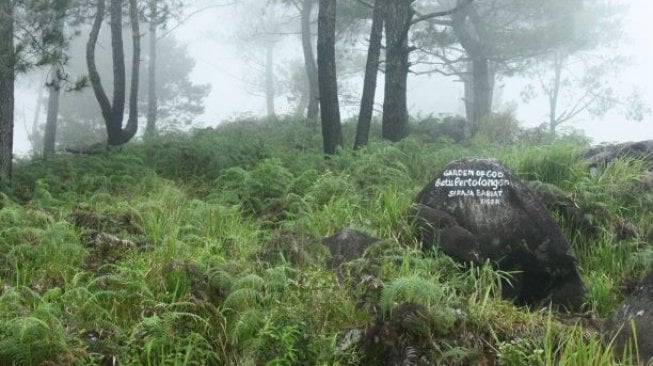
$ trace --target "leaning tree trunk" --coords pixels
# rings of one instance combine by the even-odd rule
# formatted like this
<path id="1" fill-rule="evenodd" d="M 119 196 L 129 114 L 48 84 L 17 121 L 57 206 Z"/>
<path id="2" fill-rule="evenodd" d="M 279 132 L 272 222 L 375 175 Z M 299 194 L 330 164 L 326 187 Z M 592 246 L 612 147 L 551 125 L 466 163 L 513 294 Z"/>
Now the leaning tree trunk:
<path id="1" fill-rule="evenodd" d="M 373 111 L 379 65 L 382 35 L 383 31 L 383 4 L 382 0 L 376 0 L 374 7 L 372 24 L 369 43 L 360 109 L 354 145 L 355 150 L 368 144 L 369 133 Z"/>
<path id="2" fill-rule="evenodd" d="M 324 153 L 331 155 L 335 153 L 337 146 L 342 146 L 343 140 L 340 117 L 337 89 L 337 81 L 335 57 L 335 30 L 336 8 L 336 0 L 319 0 L 318 28 L 317 55 L 321 118 Z"/>
<path id="3" fill-rule="evenodd" d="M 156 134 L 156 127 L 158 104 L 156 89 L 156 84 L 157 46 L 157 0 L 150 0 L 149 5 L 150 16 L 149 27 L 149 48 L 148 71 L 148 107 L 145 134 L 148 136 L 152 136 Z"/>
<path id="4" fill-rule="evenodd" d="M 395 142 L 400 140 L 408 135 L 407 87 L 407 77 L 409 69 L 408 59 L 409 53 L 407 38 L 411 20 L 413 15 L 411 4 L 414 0 L 384 0 L 385 6 L 386 56 L 385 85 L 385 92 L 383 108 L 382 131 L 382 138 Z"/>
<path id="5" fill-rule="evenodd" d="M 301 16 L 301 31 L 302 45 L 309 90 L 309 98 L 306 117 L 310 120 L 314 120 L 317 118 L 319 111 L 319 97 L 318 72 L 314 57 L 310 21 L 314 0 L 303 0 Z"/>
<path id="6" fill-rule="evenodd" d="M 132 62 L 132 76 L 130 89 L 129 114 L 126 126 L 122 127 L 124 116 L 126 79 L 125 74 L 124 51 L 122 36 L 122 0 L 111 0 L 110 4 L 111 28 L 111 41 L 113 65 L 113 105 L 109 100 L 102 86 L 95 62 L 95 49 L 105 10 L 105 0 L 98 0 L 96 14 L 87 45 L 86 55 L 90 81 L 101 109 L 107 130 L 108 139 L 107 144 L 117 146 L 126 143 L 136 134 L 138 125 L 137 112 L 138 85 L 140 54 L 140 38 L 136 0 L 129 0 L 129 11 L 132 30 L 133 57 Z"/>
<path id="7" fill-rule="evenodd" d="M 13 150 L 14 108 L 14 92 L 15 70 L 14 42 L 13 38 L 14 32 L 14 16 L 12 0 L 0 0 L 0 187 L 6 185 L 11 177 Z"/>

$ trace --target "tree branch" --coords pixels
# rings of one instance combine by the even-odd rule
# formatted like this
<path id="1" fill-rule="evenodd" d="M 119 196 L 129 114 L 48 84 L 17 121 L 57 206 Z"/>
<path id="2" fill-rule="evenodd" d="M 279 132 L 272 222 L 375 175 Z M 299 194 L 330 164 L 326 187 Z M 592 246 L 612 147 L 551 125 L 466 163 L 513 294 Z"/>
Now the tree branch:
<path id="1" fill-rule="evenodd" d="M 224 7 L 236 4 L 235 0 L 234 2 L 223 4 L 215 4 L 206 6 L 196 10 L 187 15 L 184 19 L 181 20 L 167 31 L 158 37 L 157 40 L 163 39 L 164 38 L 176 29 L 182 25 L 192 17 L 204 11 L 209 9 L 214 8 Z"/>
<path id="2" fill-rule="evenodd" d="M 357 0 L 357 2 L 366 6 L 370 8 L 374 8 L 374 5 L 364 0 Z"/>
<path id="3" fill-rule="evenodd" d="M 449 10 L 437 12 L 421 15 L 411 21 L 411 25 L 426 20 L 439 17 L 450 15 L 456 12 L 470 4 L 474 0 L 464 0 L 457 5 L 453 8 Z M 358 0 L 361 1 L 363 0 Z"/>

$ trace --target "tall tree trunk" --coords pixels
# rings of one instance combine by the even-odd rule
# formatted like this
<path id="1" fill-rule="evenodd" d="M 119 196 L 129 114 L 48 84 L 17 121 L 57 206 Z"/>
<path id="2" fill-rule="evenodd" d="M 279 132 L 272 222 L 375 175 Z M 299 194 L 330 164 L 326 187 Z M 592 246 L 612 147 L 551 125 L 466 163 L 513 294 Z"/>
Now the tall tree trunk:
<path id="1" fill-rule="evenodd" d="M 98 0 L 96 14 L 87 45 L 86 55 L 90 81 L 101 109 L 107 130 L 108 140 L 108 145 L 121 145 L 127 142 L 136 134 L 138 122 L 137 115 L 137 106 L 140 51 L 140 38 L 136 0 L 129 0 L 129 11 L 132 28 L 133 57 L 132 62 L 132 76 L 130 89 L 129 110 L 128 122 L 123 130 L 122 125 L 124 117 L 126 79 L 125 75 L 124 48 L 122 38 L 122 0 L 111 0 L 110 5 L 113 70 L 113 105 L 109 100 L 102 86 L 95 62 L 95 49 L 105 10 L 105 0 Z"/>
<path id="2" fill-rule="evenodd" d="M 138 94 L 140 70 L 140 56 L 141 52 L 140 43 L 140 31 L 138 13 L 137 0 L 129 0 L 129 12 L 132 35 L 132 52 L 133 50 L 131 77 L 129 109 L 128 121 L 123 132 L 123 141 L 120 143 L 123 144 L 130 140 L 136 134 L 138 127 Z"/>
<path id="3" fill-rule="evenodd" d="M 61 85 L 63 72 L 63 67 L 55 63 L 50 69 L 50 75 L 48 83 L 48 105 L 43 145 L 43 155 L 46 156 L 55 153 L 55 146 L 57 125 Z M 60 34 L 63 38 L 65 11 L 61 11 L 56 20 L 54 26 L 55 33 Z"/>
<path id="4" fill-rule="evenodd" d="M 58 66 L 53 66 L 51 69 L 51 74 L 48 89 L 48 105 L 46 121 L 43 144 L 43 155 L 45 156 L 55 153 L 55 148 L 56 134 L 58 114 L 60 93 L 60 83 L 59 74 L 60 70 Z"/>
<path id="5" fill-rule="evenodd" d="M 319 97 L 318 72 L 314 56 L 313 50 L 311 26 L 310 27 L 313 4 L 315 0 L 303 0 L 301 16 L 301 35 L 304 60 L 309 89 L 309 98 L 306 117 L 310 120 L 316 120 L 319 112 Z"/>
<path id="6" fill-rule="evenodd" d="M 376 0 L 374 7 L 366 65 L 362 95 L 354 146 L 355 150 L 368 144 L 368 142 L 376 89 L 383 29 L 383 4 L 382 0 Z"/>
<path id="7" fill-rule="evenodd" d="M 321 117 L 324 152 L 330 155 L 335 153 L 337 146 L 342 146 L 343 140 L 340 117 L 337 89 L 337 81 L 335 57 L 335 31 L 336 9 L 336 0 L 319 0 L 318 29 L 317 54 Z"/>
<path id="8" fill-rule="evenodd" d="M 12 0 L 0 0 L 0 187 L 7 184 L 11 177 L 13 150 L 14 114 L 14 92 L 15 70 L 14 29 L 14 9 Z"/>
<path id="9" fill-rule="evenodd" d="M 408 135 L 407 86 L 407 77 L 409 69 L 408 58 L 409 52 L 407 40 L 408 33 L 413 14 L 411 3 L 415 0 L 383 0 L 385 4 L 385 9 L 386 55 L 385 90 L 382 125 L 382 138 L 395 142 L 400 140 Z"/>
<path id="10" fill-rule="evenodd" d="M 112 57 L 114 86 L 113 89 L 113 107 L 111 113 L 111 119 L 107 125 L 108 141 L 108 145 L 121 145 L 123 140 L 122 135 L 123 134 L 122 125 L 124 114 L 126 94 L 126 72 L 124 56 L 124 51 L 122 11 L 122 0 L 110 0 L 110 25 Z"/>
<path id="11" fill-rule="evenodd" d="M 268 118 L 276 119 L 275 104 L 274 69 L 274 51 L 275 43 L 270 41 L 267 45 L 266 54 L 266 65 L 265 82 L 266 104 L 266 110 Z"/>
<path id="12" fill-rule="evenodd" d="M 148 107 L 145 134 L 148 136 L 152 136 L 156 134 L 156 127 L 158 104 L 156 90 L 156 76 L 157 54 L 157 47 L 156 49 L 157 40 L 158 0 L 150 0 L 149 3 L 150 18 L 149 25 L 149 49 L 148 72 Z"/>
<path id="13" fill-rule="evenodd" d="M 474 87 L 473 110 L 473 122 L 477 125 L 491 114 L 492 88 L 490 81 L 489 63 L 487 58 L 473 59 L 473 83 Z"/>

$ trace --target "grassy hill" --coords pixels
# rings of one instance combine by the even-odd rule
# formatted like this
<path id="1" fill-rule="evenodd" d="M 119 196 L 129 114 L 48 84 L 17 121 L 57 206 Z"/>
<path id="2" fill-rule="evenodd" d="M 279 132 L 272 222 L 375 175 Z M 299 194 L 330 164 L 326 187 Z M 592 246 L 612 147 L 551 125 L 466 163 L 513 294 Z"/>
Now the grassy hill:
<path id="1" fill-rule="evenodd" d="M 132 144 L 115 151 L 85 156 L 67 154 L 19 162 L 11 189 L 0 195 L 0 364 L 39 365 L 297 365 L 445 364 L 450 365 L 611 365 L 635 363 L 632 350 L 623 355 L 601 339 L 601 319 L 610 315 L 636 281 L 653 264 L 653 194 L 642 189 L 640 181 L 649 165 L 638 159 L 619 159 L 591 174 L 579 153 L 589 146 L 577 136 L 539 141 L 513 139 L 507 144 L 505 134 L 483 133 L 464 145 L 426 135 L 428 124 L 414 125 L 415 135 L 397 144 L 374 141 L 368 148 L 354 152 L 346 149 L 328 160 L 321 155 L 318 127 L 291 120 L 272 122 L 251 120 L 183 134 L 172 134 Z M 587 314 L 559 314 L 550 309 L 519 308 L 500 298 L 500 279 L 511 276 L 486 266 L 462 266 L 437 251 L 422 253 L 406 215 L 416 194 L 447 162 L 467 156 L 496 157 L 524 180 L 534 180 L 561 191 L 583 215 L 583 220 L 575 220 L 568 207 L 551 205 L 552 212 L 576 251 L 583 280 L 588 285 Z M 382 238 L 360 258 L 333 269 L 327 265 L 328 249 L 319 243 L 322 238 L 348 226 Z M 346 126 L 350 141 L 353 126 Z"/>

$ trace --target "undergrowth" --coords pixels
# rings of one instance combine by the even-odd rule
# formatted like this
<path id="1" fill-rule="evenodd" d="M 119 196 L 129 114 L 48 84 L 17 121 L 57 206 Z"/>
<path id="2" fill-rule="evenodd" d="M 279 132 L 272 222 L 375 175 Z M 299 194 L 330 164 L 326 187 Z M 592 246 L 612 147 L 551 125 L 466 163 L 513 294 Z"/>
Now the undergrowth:
<path id="1" fill-rule="evenodd" d="M 322 159 L 317 127 L 291 120 L 268 122 L 249 120 L 183 135 L 164 135 L 95 156 L 61 155 L 17 163 L 13 186 L 0 197 L 0 363 L 22 365 L 122 364 L 127 365 L 336 365 L 363 364 L 382 359 L 369 344 L 375 337 L 400 344 L 405 360 L 419 354 L 436 364 L 469 364 L 488 362 L 504 365 L 610 365 L 622 363 L 598 333 L 578 322 L 564 322 L 549 310 L 519 308 L 501 298 L 501 285 L 511 278 L 488 265 L 462 266 L 437 251 L 425 253 L 419 250 L 407 213 L 416 194 L 443 166 L 453 160 L 468 156 L 496 157 L 523 179 L 550 185 L 567 201 L 551 209 L 577 253 L 581 275 L 588 287 L 587 302 L 592 316 L 606 318 L 625 296 L 624 286 L 651 268 L 653 255 L 646 238 L 653 235 L 653 196 L 638 189 L 644 171 L 650 168 L 638 159 L 619 159 L 591 174 L 578 155 L 585 142 L 567 137 L 541 145 L 490 143 L 485 138 L 465 147 L 442 139 L 427 143 L 415 135 L 395 144 L 377 141 L 355 152 L 345 149 L 330 159 Z M 328 267 L 328 251 L 319 240 L 349 226 L 382 238 L 357 259 L 335 268 Z M 574 221 L 565 209 L 583 207 L 583 221 Z M 627 223 L 636 233 L 624 239 L 614 234 Z M 395 339 L 388 335 L 398 328 L 406 333 Z M 412 344 L 401 343 L 412 337 L 419 340 Z"/>

